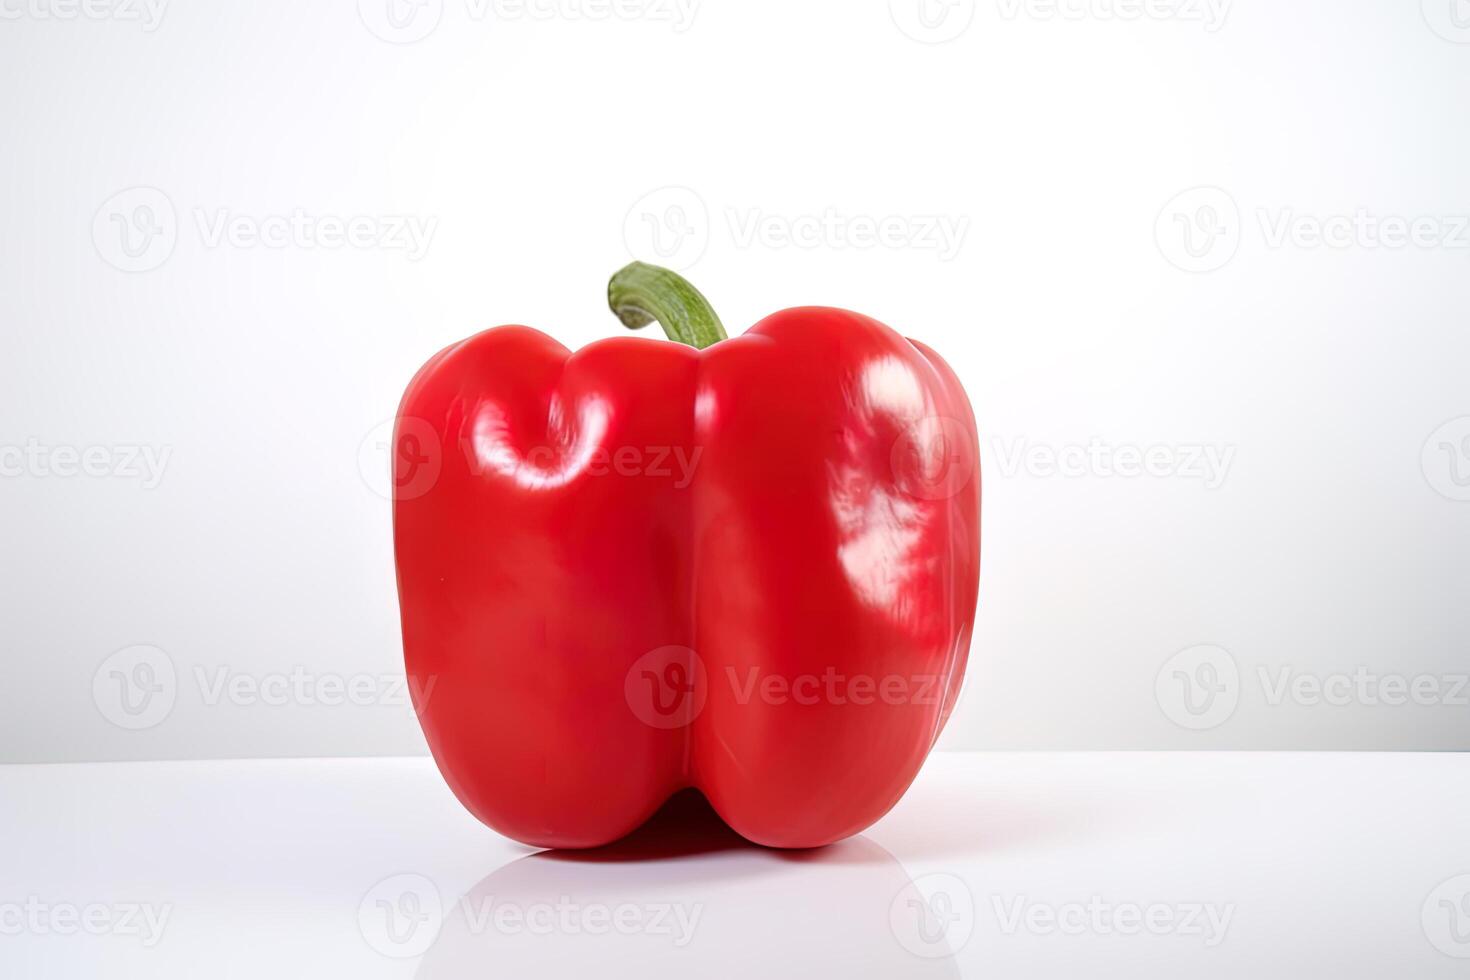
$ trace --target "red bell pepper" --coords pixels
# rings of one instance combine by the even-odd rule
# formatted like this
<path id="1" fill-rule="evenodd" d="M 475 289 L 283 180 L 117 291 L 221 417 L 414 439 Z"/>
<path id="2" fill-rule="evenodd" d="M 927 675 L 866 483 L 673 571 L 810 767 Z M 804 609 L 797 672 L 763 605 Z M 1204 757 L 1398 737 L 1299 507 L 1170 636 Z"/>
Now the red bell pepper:
<path id="1" fill-rule="evenodd" d="M 730 340 L 702 295 L 672 272 L 636 263 L 613 277 L 609 303 L 629 328 L 658 321 L 678 344 L 629 337 L 601 340 L 575 353 L 524 325 L 491 328 L 437 354 L 414 377 L 401 404 L 394 444 L 394 532 L 406 665 L 428 745 L 450 787 L 473 814 L 501 833 L 535 846 L 588 847 L 614 841 L 641 825 L 675 790 L 697 786 L 729 825 L 752 842 L 781 847 L 817 846 L 858 833 L 890 809 L 910 784 L 954 706 L 968 652 L 977 598 L 980 486 L 974 418 L 958 379 L 934 351 L 861 314 L 817 306 L 784 310 Z"/>

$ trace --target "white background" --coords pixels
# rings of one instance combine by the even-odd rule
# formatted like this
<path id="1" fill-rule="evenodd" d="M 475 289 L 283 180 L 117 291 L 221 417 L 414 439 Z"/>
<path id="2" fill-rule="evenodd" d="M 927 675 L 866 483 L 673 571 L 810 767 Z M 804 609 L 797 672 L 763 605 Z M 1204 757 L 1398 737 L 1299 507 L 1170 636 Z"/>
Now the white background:
<path id="1" fill-rule="evenodd" d="M 192 980 L 207 963 L 210 978 L 352 978 L 392 980 L 502 977 L 773 978 L 820 976 L 909 980 L 995 977 L 1268 978 L 1463 980 L 1470 949 L 1469 755 L 1447 753 L 937 752 L 895 809 L 859 836 L 802 853 L 743 845 L 709 821 L 655 821 L 624 842 L 586 853 L 534 852 L 486 830 L 454 799 L 430 759 L 304 759 L 0 767 L 0 796 L 22 804 L 1 808 L 0 969 L 6 977 Z M 647 910 L 626 933 L 580 925 L 627 903 Z M 573 918 L 527 927 L 551 903 L 570 906 Z M 83 931 L 78 911 L 99 904 L 103 925 Z M 501 909 L 524 917 L 497 921 Z"/>
<path id="2" fill-rule="evenodd" d="M 497 322 L 529 322 L 574 347 L 622 331 L 603 305 L 606 276 L 633 257 L 683 266 L 735 331 L 782 306 L 819 303 L 860 309 L 939 349 L 962 376 L 981 426 L 985 492 L 981 603 L 966 693 L 942 744 L 951 748 L 1469 748 L 1470 561 L 1470 171 L 1470 10 L 1462 0 L 1239 2 L 1015 1 L 622 0 L 607 18 L 575 0 L 426 0 L 392 27 L 386 0 L 227 3 L 0 0 L 0 543 L 0 762 L 424 752 L 403 694 L 381 432 L 413 370 L 438 348 Z M 311 231 L 267 247 L 240 236 L 298 214 Z M 331 224 L 358 217 L 372 241 L 330 248 Z M 1159 446 L 1154 475 L 1118 476 L 1130 453 Z M 67 474 L 69 451 L 107 475 Z M 884 222 L 885 242 L 864 240 L 864 223 Z"/>

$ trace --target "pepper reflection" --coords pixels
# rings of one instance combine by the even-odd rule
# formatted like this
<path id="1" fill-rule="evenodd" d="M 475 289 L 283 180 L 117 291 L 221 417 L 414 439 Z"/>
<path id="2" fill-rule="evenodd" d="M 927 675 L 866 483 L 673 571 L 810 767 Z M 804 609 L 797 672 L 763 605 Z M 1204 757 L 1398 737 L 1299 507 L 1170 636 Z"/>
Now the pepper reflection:
<path id="1" fill-rule="evenodd" d="M 776 850 L 751 845 L 727 827 L 697 791 L 687 790 L 673 797 L 648 823 L 626 839 L 595 850 L 537 852 L 495 870 L 446 911 L 443 929 L 421 962 L 417 976 L 429 980 L 493 976 L 612 975 L 751 978 L 764 974 L 860 977 L 959 977 L 948 942 L 954 911 L 943 895 L 923 896 L 893 855 L 861 835 L 813 850 Z"/>

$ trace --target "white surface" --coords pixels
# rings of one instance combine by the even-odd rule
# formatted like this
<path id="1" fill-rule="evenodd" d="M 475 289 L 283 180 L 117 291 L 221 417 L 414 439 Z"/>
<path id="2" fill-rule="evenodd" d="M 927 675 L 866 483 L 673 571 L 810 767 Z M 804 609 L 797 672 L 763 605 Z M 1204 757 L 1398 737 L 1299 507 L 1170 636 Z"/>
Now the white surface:
<path id="1" fill-rule="evenodd" d="M 496 322 L 527 321 L 576 346 L 623 330 L 603 307 L 606 276 L 632 256 L 686 266 L 734 331 L 781 306 L 823 302 L 866 311 L 941 351 L 966 383 L 981 424 L 986 487 L 982 596 L 969 693 L 943 744 L 958 748 L 1470 748 L 1467 702 L 1389 705 L 1355 694 L 1339 705 L 1267 697 L 1281 670 L 1316 684 L 1358 669 L 1443 685 L 1463 676 L 1470 623 L 1470 413 L 1465 246 L 1272 244 L 1284 218 L 1295 232 L 1355 215 L 1426 219 L 1447 235 L 1470 207 L 1470 43 L 1450 15 L 1465 0 L 1045 2 L 1026 0 L 622 0 L 601 20 L 596 0 L 424 0 L 73 2 L 4 0 L 0 13 L 0 449 L 38 445 L 45 457 L 0 480 L 1 761 L 404 754 L 425 750 L 414 719 L 392 701 L 401 667 L 381 455 L 373 447 L 413 370 L 440 347 Z M 1231 713 L 1206 730 L 1177 726 L 1155 701 L 1155 679 L 1173 655 L 1205 643 L 1221 647 L 1237 669 Z M 157 648 L 173 670 L 173 702 L 152 727 L 119 729 L 93 700 L 94 677 L 137 644 Z M 315 234 L 261 246 L 247 233 L 299 212 L 311 220 L 369 217 L 373 247 L 326 247 Z M 366 705 L 329 705 L 307 692 L 271 704 L 253 693 L 301 670 L 312 683 L 368 685 Z M 1114 476 L 1112 452 L 1165 445 L 1161 476 Z M 50 453 L 99 449 L 112 476 L 57 476 Z M 163 233 L 131 259 L 119 233 L 144 204 Z M 862 223 L 897 216 L 897 245 L 857 246 Z M 1226 232 L 1195 261 L 1184 250 L 1186 228 L 1199 246 L 1208 204 Z M 1049 463 L 1096 441 L 1108 458 L 1066 475 Z M 246 694 L 212 699 L 216 683 L 238 678 Z M 417 219 L 418 240 L 394 234 L 393 217 Z"/>
<path id="2" fill-rule="evenodd" d="M 1463 977 L 1470 958 L 1470 757 L 1445 754 L 954 754 L 936 756 L 898 808 L 865 835 L 820 851 L 793 854 L 741 846 L 659 857 L 627 847 L 581 862 L 535 854 L 482 828 L 456 804 L 428 760 L 313 760 L 0 767 L 0 975 L 8 977 L 404 977 L 655 976 L 1278 977 Z M 68 935 L 13 926 L 27 901 L 47 910 L 101 905 L 96 922 L 142 904 L 163 924 L 160 935 L 139 916 L 132 931 Z M 912 902 L 920 895 L 949 914 L 926 943 Z M 1160 934 L 1107 932 L 1130 916 L 1152 915 Z M 592 935 L 598 915 L 621 915 L 627 934 Z M 389 918 L 411 892 L 419 896 L 422 919 Z M 1067 931 L 1048 929 L 1048 914 L 1065 918 Z"/>

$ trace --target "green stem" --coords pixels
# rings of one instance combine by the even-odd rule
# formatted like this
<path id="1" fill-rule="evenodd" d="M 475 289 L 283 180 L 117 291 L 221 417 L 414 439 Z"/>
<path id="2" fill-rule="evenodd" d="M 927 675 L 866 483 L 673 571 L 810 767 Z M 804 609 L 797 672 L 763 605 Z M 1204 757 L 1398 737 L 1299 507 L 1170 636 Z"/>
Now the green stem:
<path id="1" fill-rule="evenodd" d="M 657 320 L 671 340 L 702 349 L 727 338 L 724 328 L 707 300 L 692 284 L 671 270 L 635 261 L 612 276 L 608 286 L 608 305 L 626 327 L 636 330 Z"/>

